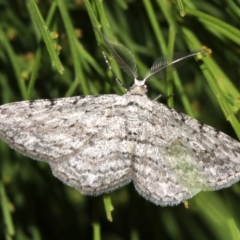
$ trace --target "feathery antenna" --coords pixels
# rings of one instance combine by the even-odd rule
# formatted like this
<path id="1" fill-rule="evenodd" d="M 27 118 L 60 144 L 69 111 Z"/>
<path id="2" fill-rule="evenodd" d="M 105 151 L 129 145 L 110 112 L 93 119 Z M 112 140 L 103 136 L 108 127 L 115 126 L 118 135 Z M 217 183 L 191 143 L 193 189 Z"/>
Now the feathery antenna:
<path id="1" fill-rule="evenodd" d="M 170 59 L 166 57 L 161 57 L 154 62 L 152 66 L 148 72 L 145 76 L 143 80 L 144 81 L 151 77 L 158 79 L 166 77 L 167 73 L 173 72 L 177 69 L 176 68 L 184 64 L 189 58 L 200 55 L 204 55 L 210 53 L 210 50 L 206 47 L 201 50 L 191 52 L 187 53 L 174 53 L 172 57 Z"/>
<path id="2" fill-rule="evenodd" d="M 138 85 L 144 85 L 145 81 L 150 78 L 154 78 L 158 79 L 166 77 L 167 74 L 176 70 L 176 68 L 184 64 L 189 58 L 197 56 L 201 58 L 206 55 L 210 55 L 212 50 L 205 46 L 200 50 L 190 52 L 186 53 L 174 53 L 172 57 L 173 58 L 161 57 L 155 61 L 142 81 L 137 80 L 138 75 L 134 57 L 130 50 L 122 44 L 115 41 L 110 40 L 102 33 L 98 29 L 94 28 L 98 33 L 104 41 L 107 48 L 122 70 L 128 74 L 129 76 L 134 78 L 134 83 Z M 122 83 L 112 69 L 106 55 L 103 51 L 104 58 L 109 68 L 112 72 L 118 84 L 125 88 Z M 139 83 L 142 82 L 142 84 Z"/>

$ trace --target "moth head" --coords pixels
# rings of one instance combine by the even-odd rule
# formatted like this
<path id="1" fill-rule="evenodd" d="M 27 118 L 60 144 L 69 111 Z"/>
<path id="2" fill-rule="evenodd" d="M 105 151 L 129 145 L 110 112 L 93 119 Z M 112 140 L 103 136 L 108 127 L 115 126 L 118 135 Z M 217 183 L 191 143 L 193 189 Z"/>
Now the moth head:
<path id="1" fill-rule="evenodd" d="M 130 94 L 137 95 L 142 95 L 146 94 L 146 93 L 148 90 L 144 80 L 139 80 L 135 79 L 133 83 L 130 86 L 128 90 L 129 95 Z"/>

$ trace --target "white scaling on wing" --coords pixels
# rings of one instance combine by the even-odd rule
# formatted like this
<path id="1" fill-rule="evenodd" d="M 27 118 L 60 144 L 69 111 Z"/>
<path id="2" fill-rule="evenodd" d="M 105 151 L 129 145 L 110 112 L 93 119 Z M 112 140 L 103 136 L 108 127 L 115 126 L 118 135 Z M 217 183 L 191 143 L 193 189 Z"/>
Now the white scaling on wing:
<path id="1" fill-rule="evenodd" d="M 146 94 L 147 90 L 145 82 L 149 77 L 158 78 L 187 58 L 206 53 L 205 51 L 181 55 L 174 55 L 172 63 L 163 58 L 157 60 L 142 81 L 137 80 L 137 72 L 133 56 L 129 50 L 121 44 L 110 40 L 100 33 L 111 54 L 124 70 L 134 78 L 134 82 L 125 95 L 121 96 L 116 95 L 84 96 L 47 100 L 25 101 L 7 104 L 0 106 L 0 137 L 15 150 L 34 159 L 44 161 L 50 164 L 53 174 L 65 183 L 79 190 L 82 194 L 95 195 L 109 192 L 132 181 L 138 192 L 144 197 L 154 203 L 161 206 L 178 204 L 183 200 L 191 197 L 202 190 L 215 190 L 229 186 L 240 179 L 240 143 L 223 133 L 209 126 L 202 124 L 186 115 L 177 112 L 156 101 L 150 100 Z"/>

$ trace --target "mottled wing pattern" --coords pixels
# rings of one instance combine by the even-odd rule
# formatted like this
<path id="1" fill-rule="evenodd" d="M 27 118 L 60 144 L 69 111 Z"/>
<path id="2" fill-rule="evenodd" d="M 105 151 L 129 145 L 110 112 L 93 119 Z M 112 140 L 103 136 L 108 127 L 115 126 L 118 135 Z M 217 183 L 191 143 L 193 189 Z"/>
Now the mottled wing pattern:
<path id="1" fill-rule="evenodd" d="M 127 154 L 124 142 L 127 137 L 127 132 L 125 127 L 126 123 L 122 117 L 111 116 L 107 122 L 108 125 L 101 128 L 88 139 L 83 146 L 70 154 L 61 158 L 56 162 L 50 163 L 54 175 L 58 178 L 62 180 L 67 184 L 75 188 L 84 194 L 91 195 L 97 195 L 111 191 L 124 185 L 131 181 L 132 167 L 132 163 Z M 116 110 L 111 111 L 115 113 L 120 106 L 113 106 L 111 107 Z M 104 119 L 100 116 L 98 116 L 100 122 Z"/>
<path id="2" fill-rule="evenodd" d="M 174 128 L 169 127 L 170 132 L 176 131 L 177 135 L 177 138 L 170 142 L 166 148 L 166 157 L 169 163 L 173 168 L 178 169 L 177 176 L 183 181 L 187 183 L 188 187 L 198 188 L 199 190 L 216 190 L 230 185 L 239 180 L 240 176 L 240 143 L 222 132 L 219 131 L 210 126 L 201 123 L 184 114 L 176 112 L 173 108 L 165 114 L 170 117 L 170 124 L 177 126 Z M 167 109 L 163 104 L 163 108 Z"/>
<path id="3" fill-rule="evenodd" d="M 145 135 L 148 147 L 138 143 L 136 152 L 141 155 L 136 157 L 135 164 L 136 173 L 134 183 L 138 191 L 146 198 L 158 205 L 174 205 L 179 203 L 183 200 L 191 197 L 202 190 L 215 190 L 229 186 L 240 179 L 240 143 L 237 141 L 209 126 L 200 123 L 196 120 L 156 102 L 153 102 L 152 123 L 147 121 L 142 125 L 143 130 L 140 135 Z"/>
<path id="4" fill-rule="evenodd" d="M 182 185 L 179 180 L 175 175 L 174 170 L 167 163 L 165 154 L 167 150 L 164 149 L 168 142 L 175 134 L 174 132 L 169 133 L 167 130 L 168 119 L 162 114 L 157 112 L 163 105 L 149 99 L 145 96 L 132 96 L 131 104 L 132 105 L 126 108 L 126 112 L 131 113 L 126 116 L 128 125 L 128 146 L 132 146 L 129 150 L 133 164 L 132 179 L 135 187 L 141 195 L 155 204 L 164 206 L 167 205 L 175 205 L 183 199 L 188 198 L 197 193 L 190 192 L 187 186 Z M 167 108 L 168 111 L 171 111 Z"/>
<path id="5" fill-rule="evenodd" d="M 129 175 L 130 169 L 130 161 L 123 159 L 124 158 L 121 140 L 126 137 L 126 133 L 124 129 L 124 120 L 115 116 L 118 108 L 121 108 L 122 96 L 114 95 L 103 95 L 101 96 L 73 97 L 61 99 L 47 100 L 26 101 L 8 104 L 0 106 L 0 137 L 16 150 L 32 158 L 50 163 L 54 175 L 67 184 L 77 188 L 80 192 L 88 194 L 99 194 L 108 190 L 109 191 L 130 181 Z"/>

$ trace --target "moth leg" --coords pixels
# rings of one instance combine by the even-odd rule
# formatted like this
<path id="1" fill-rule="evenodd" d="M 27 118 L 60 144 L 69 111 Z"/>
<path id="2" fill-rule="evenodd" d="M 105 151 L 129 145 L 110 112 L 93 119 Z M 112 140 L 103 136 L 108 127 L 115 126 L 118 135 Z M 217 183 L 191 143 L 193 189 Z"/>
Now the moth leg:
<path id="1" fill-rule="evenodd" d="M 168 99 L 174 96 L 174 94 L 171 94 L 167 96 L 163 96 L 162 94 L 158 94 L 152 101 L 156 101 L 161 98 Z"/>

